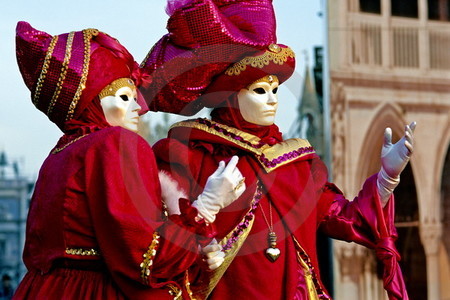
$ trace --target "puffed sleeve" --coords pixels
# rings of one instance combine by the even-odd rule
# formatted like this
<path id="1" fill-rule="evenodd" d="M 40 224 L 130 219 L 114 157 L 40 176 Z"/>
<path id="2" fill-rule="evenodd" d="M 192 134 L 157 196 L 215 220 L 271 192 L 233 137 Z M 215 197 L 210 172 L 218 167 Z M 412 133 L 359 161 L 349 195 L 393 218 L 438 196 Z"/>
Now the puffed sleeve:
<path id="1" fill-rule="evenodd" d="M 394 198 L 392 195 L 386 207 L 382 208 L 376 185 L 377 174 L 370 176 L 365 182 L 361 190 L 356 197 L 352 201 L 348 201 L 341 192 L 334 184 L 327 182 L 323 184 L 321 182 L 325 181 L 326 172 L 324 164 L 317 163 L 314 176 L 319 185 L 318 189 L 321 193 L 318 210 L 320 230 L 326 233 L 330 237 L 351 242 L 355 242 L 375 250 L 377 258 L 383 263 L 384 267 L 383 281 L 385 290 L 387 291 L 390 299 L 408 299 L 403 277 L 398 263 L 400 256 L 395 245 L 395 241 L 397 238 L 397 232 L 394 225 Z"/>
<path id="2" fill-rule="evenodd" d="M 112 127 L 104 137 L 93 145 L 86 156 L 86 189 L 92 221 L 101 253 L 114 279 L 125 293 L 132 298 L 133 294 L 147 285 L 159 287 L 165 284 L 188 268 L 197 259 L 198 245 L 196 239 L 199 225 L 191 220 L 181 220 L 182 216 L 177 215 L 165 220 L 162 210 L 158 172 L 151 147 L 138 135 L 118 127 Z M 193 212 L 184 214 L 186 218 L 197 215 Z M 184 206 L 184 209 L 195 209 Z"/>

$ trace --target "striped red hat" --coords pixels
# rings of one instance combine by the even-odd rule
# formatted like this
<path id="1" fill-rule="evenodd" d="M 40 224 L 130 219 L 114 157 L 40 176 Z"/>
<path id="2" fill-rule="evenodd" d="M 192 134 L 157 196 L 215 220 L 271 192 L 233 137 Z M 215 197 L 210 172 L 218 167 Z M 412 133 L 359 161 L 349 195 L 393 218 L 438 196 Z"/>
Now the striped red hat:
<path id="1" fill-rule="evenodd" d="M 106 85 L 119 78 L 132 78 L 134 72 L 138 67 L 131 54 L 115 39 L 95 29 L 87 29 L 53 36 L 33 28 L 28 22 L 18 22 L 16 30 L 16 54 L 19 68 L 25 83 L 30 91 L 33 104 L 63 131 L 66 122 L 80 115 L 84 109 L 99 93 Z M 146 104 L 140 101 L 141 106 L 146 110 Z"/>

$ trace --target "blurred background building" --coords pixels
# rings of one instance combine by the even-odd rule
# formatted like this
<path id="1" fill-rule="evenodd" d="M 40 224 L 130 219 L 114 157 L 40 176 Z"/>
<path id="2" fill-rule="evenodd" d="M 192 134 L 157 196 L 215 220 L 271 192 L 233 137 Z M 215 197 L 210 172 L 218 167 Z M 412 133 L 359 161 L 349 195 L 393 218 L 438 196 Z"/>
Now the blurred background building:
<path id="1" fill-rule="evenodd" d="M 0 283 L 0 299 L 9 299 L 13 290 L 26 272 L 25 266 L 22 261 L 22 253 L 25 240 L 25 228 L 31 190 L 33 186 L 32 182 L 21 174 L 18 161 L 10 161 L 4 150 L 0 154 L 0 277 L 2 280 Z"/>
<path id="2" fill-rule="evenodd" d="M 330 82 L 332 169 L 333 181 L 348 195 L 355 195 L 366 178 L 379 170 L 384 128 L 388 126 L 392 128 L 395 142 L 403 133 L 405 125 L 417 120 L 415 152 L 410 163 L 401 176 L 401 182 L 396 191 L 396 223 L 399 235 L 398 246 L 402 259 L 401 263 L 411 299 L 450 300 L 450 150 L 450 0 L 337 0 L 328 2 L 328 38 Z M 349 243 L 333 242 L 335 298 L 350 300 L 387 299 L 380 281 L 379 271 L 373 252 Z"/>

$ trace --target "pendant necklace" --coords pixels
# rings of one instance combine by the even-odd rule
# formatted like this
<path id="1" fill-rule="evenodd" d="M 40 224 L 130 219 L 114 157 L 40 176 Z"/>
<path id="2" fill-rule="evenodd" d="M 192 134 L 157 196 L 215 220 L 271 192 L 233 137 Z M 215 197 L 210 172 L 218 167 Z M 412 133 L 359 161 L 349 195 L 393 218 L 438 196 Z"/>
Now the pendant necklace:
<path id="1" fill-rule="evenodd" d="M 275 232 L 274 233 L 272 214 L 272 209 L 270 201 L 268 199 L 269 207 L 269 211 L 270 223 L 269 223 L 262 207 L 261 203 L 259 203 L 264 219 L 269 229 L 268 239 L 269 247 L 270 248 L 267 248 L 265 252 L 266 256 L 271 262 L 275 262 L 277 260 L 281 253 L 280 249 L 276 248 L 277 242 L 277 236 Z"/>

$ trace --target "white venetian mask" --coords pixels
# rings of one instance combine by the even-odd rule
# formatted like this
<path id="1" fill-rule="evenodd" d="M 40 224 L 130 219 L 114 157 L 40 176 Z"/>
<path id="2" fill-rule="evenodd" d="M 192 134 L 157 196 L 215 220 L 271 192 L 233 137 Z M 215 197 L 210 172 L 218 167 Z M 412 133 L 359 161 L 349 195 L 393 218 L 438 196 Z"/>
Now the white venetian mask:
<path id="1" fill-rule="evenodd" d="M 135 87 L 130 79 L 121 78 L 115 81 L 104 89 L 99 95 L 102 108 L 107 122 L 113 126 L 120 126 L 134 132 L 138 131 L 139 112 L 141 109 L 140 105 L 136 102 L 137 94 Z M 126 80 L 131 84 L 123 84 L 124 80 Z M 122 84 L 116 84 L 121 82 L 122 80 Z"/>
<path id="2" fill-rule="evenodd" d="M 257 81 L 246 88 L 240 90 L 237 97 L 241 116 L 248 122 L 262 126 L 268 126 L 274 124 L 278 104 L 277 93 L 278 87 L 279 85 L 278 80 L 263 80 L 261 81 Z"/>

